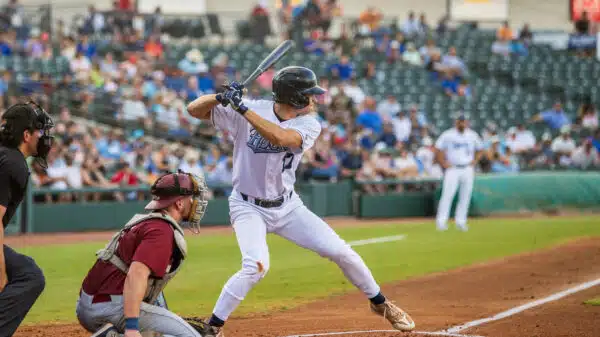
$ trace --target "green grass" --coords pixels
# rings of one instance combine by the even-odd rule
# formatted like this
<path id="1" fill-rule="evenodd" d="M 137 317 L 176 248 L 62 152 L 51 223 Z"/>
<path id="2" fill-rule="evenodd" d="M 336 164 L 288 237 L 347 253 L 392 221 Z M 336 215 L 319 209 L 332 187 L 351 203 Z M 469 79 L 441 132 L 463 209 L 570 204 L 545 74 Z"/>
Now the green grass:
<path id="1" fill-rule="evenodd" d="M 594 298 L 596 299 L 591 299 L 584 302 L 586 304 L 596 306 L 600 306 L 600 298 Z"/>
<path id="2" fill-rule="evenodd" d="M 362 246 L 355 248 L 365 260 L 380 283 L 386 283 L 410 277 L 441 271 L 522 252 L 534 250 L 561 243 L 579 237 L 600 235 L 600 228 L 597 224 L 597 218 L 589 217 L 508 220 L 504 219 L 490 219 L 472 220 L 470 232 L 464 233 L 453 230 L 441 233 L 436 231 L 434 223 L 374 226 L 359 228 L 345 228 L 338 231 L 345 240 L 354 240 L 393 235 L 406 234 L 407 238 L 401 241 Z M 313 253 L 302 249 L 274 235 L 269 237 L 271 257 L 271 269 L 269 274 L 250 294 L 235 314 L 288 308 L 326 296 L 341 294 L 355 289 L 346 280 L 335 265 Z M 182 271 L 167 288 L 166 294 L 170 307 L 176 312 L 188 315 L 205 315 L 210 313 L 224 283 L 239 267 L 240 255 L 234 235 L 188 236 L 188 242 L 190 255 Z M 49 322 L 75 322 L 74 309 L 82 279 L 93 263 L 95 251 L 103 246 L 104 242 L 53 246 L 24 247 L 17 250 L 35 258 L 46 274 L 47 286 L 44 292 L 26 319 L 26 323 Z"/>

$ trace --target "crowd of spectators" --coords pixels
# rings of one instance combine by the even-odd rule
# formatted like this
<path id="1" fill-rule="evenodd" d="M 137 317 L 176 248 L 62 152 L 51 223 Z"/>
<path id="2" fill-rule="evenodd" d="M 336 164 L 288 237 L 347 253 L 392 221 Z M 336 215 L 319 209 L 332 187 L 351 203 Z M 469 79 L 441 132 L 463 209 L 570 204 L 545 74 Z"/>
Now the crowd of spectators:
<path id="1" fill-rule="evenodd" d="M 16 75 L 9 69 L 0 76 L 0 110 L 18 100 L 20 90 L 50 109 L 49 93 L 61 89 L 70 91 L 83 115 L 92 110 L 95 97 L 110 96 L 109 117 L 126 124 L 129 128 L 105 127 L 72 121 L 72 106 L 63 106 L 57 111 L 51 111 L 57 118 L 57 145 L 49 155 L 48 170 L 32 163 L 32 179 L 36 186 L 51 188 L 53 192 L 39 198 L 45 201 L 68 202 L 73 200 L 134 199 L 141 197 L 139 193 L 96 192 L 87 194 L 60 192 L 83 187 L 109 188 L 120 186 L 150 185 L 161 173 L 178 169 L 204 174 L 215 195 L 227 195 L 230 190 L 232 164 L 228 137 L 188 115 L 185 104 L 203 94 L 216 92 L 224 82 L 240 78 L 239 72 L 229 61 L 228 54 L 222 53 L 207 63 L 201 50 L 191 48 L 174 68 L 164 64 L 165 47 L 159 34 L 162 20 L 160 9 L 142 20 L 124 21 L 108 20 L 91 6 L 79 29 L 73 31 L 61 24 L 54 35 L 32 30 L 27 38 L 21 38 L 13 25 L 0 33 L 0 56 L 18 55 L 44 61 L 60 55 L 68 66 L 69 74 L 56 84 L 44 74 L 35 73 L 15 84 Z M 337 40 L 329 37 L 335 19 L 342 13 L 342 6 L 334 0 L 323 1 L 311 0 L 304 8 L 293 7 L 285 0 L 279 14 L 282 21 L 295 30 L 297 22 L 310 24 L 312 28 L 303 46 L 308 53 L 337 53 L 340 60 L 327 66 L 327 75 L 320 79 L 320 85 L 329 91 L 318 99 L 322 133 L 315 145 L 303 158 L 299 176 L 302 181 L 335 181 L 346 179 L 367 182 L 391 179 L 440 178 L 444 173 L 435 160 L 434 146 L 437 134 L 429 115 L 419 104 L 401 104 L 396 96 L 390 95 L 379 101 L 365 93 L 358 83 L 359 78 L 383 76 L 376 62 L 367 62 L 366 69 L 357 69 L 351 61 L 357 50 L 356 43 L 342 24 Z M 539 167 L 600 168 L 600 135 L 597 110 L 593 105 L 583 104 L 575 120 L 570 120 L 558 102 L 554 107 L 537 115 L 528 122 L 503 130 L 489 122 L 481 134 L 486 146 L 485 153 L 477 170 L 481 172 L 508 173 Z M 432 29 L 424 14 L 409 13 L 406 21 L 394 23 L 395 30 L 381 24 L 381 12 L 369 6 L 360 16 L 358 31 L 373 38 L 373 51 L 392 64 L 401 62 L 428 70 L 433 84 L 450 96 L 470 96 L 467 67 L 453 46 L 442 52 L 430 34 Z M 274 70 L 270 69 L 258 78 L 247 94 L 252 98 L 266 97 L 270 91 Z M 498 31 L 498 40 L 527 46 L 531 37 L 527 26 L 515 38 L 507 22 Z M 421 185 L 391 184 L 364 184 L 366 193 L 382 193 L 420 187 Z M 553 139 L 550 133 L 537 138 L 531 130 L 533 123 L 544 123 L 561 135 Z M 157 141 L 146 135 L 144 130 L 157 130 L 180 141 Z M 185 140 L 200 136 L 207 140 L 208 149 L 202 150 Z M 91 40 L 89 35 L 98 31 L 112 36 L 106 41 Z M 571 136 L 587 129 L 592 136 L 577 142 Z M 120 51 L 100 55 L 103 44 L 108 44 Z M 446 18 L 441 18 L 435 31 L 442 32 L 447 29 Z M 268 15 L 261 5 L 251 15 Z M 416 37 L 426 41 L 423 45 L 415 45 Z"/>

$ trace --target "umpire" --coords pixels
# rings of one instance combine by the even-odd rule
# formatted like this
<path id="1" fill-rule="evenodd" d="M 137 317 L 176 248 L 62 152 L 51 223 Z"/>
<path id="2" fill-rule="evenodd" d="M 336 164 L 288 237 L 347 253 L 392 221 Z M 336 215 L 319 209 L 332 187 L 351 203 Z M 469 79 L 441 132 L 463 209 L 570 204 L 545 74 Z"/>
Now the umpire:
<path id="1" fill-rule="evenodd" d="M 46 168 L 46 158 L 52 146 L 53 138 L 50 133 L 50 129 L 54 126 L 52 119 L 43 109 L 33 102 L 16 104 L 7 109 L 0 122 L 0 215 L 4 228 L 8 225 L 25 193 L 29 177 L 29 172 L 26 158 L 33 157 Z M 4 244 L 4 229 L 0 233 L 0 244 L 3 248 L 0 252 L 0 337 L 9 337 L 13 335 L 45 287 L 45 279 L 42 271 L 32 258 L 18 253 Z"/>

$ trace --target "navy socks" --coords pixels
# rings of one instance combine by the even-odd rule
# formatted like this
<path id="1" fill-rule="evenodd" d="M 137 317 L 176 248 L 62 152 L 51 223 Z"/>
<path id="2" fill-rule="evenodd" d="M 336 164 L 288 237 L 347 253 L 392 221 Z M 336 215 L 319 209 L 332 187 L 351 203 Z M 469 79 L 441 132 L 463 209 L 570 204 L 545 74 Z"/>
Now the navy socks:
<path id="1" fill-rule="evenodd" d="M 385 296 L 380 292 L 374 297 L 369 299 L 374 305 L 378 305 L 383 304 L 386 300 Z"/>

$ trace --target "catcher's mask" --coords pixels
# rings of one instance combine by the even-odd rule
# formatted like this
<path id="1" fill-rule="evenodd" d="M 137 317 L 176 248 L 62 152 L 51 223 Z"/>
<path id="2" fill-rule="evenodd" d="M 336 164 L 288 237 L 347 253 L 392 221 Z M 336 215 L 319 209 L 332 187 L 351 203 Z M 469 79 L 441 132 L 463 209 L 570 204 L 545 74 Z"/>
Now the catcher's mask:
<path id="1" fill-rule="evenodd" d="M 166 208 L 183 198 L 191 196 L 193 200 L 189 213 L 183 215 L 182 222 L 190 228 L 194 233 L 198 233 L 200 229 L 200 222 L 205 213 L 207 205 L 207 197 L 208 189 L 206 185 L 204 177 L 180 171 L 176 173 L 168 173 L 158 178 L 151 188 L 152 200 L 145 208 L 147 210 L 161 210 Z"/>
<path id="2" fill-rule="evenodd" d="M 35 131 L 40 132 L 40 135 L 34 156 L 37 161 L 43 168 L 47 168 L 47 157 L 53 145 L 54 138 L 51 134 L 51 130 L 54 126 L 54 122 L 48 113 L 36 103 L 32 101 L 29 102 L 16 104 L 8 108 L 2 117 L 3 121 L 0 127 L 0 139 L 5 146 L 18 147 L 22 141 L 22 135 L 25 130 Z"/>

